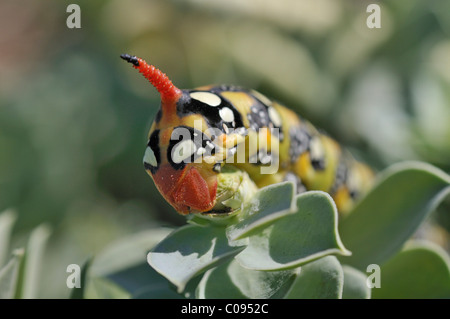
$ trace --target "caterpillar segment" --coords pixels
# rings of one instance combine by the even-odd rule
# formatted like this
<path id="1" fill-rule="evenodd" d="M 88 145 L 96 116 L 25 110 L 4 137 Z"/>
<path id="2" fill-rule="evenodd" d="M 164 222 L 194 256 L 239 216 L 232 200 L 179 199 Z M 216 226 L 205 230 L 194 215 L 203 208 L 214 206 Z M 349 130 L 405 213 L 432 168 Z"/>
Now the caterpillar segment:
<path id="1" fill-rule="evenodd" d="M 316 129 L 313 125 L 289 109 L 256 91 L 228 85 L 207 86 L 186 90 L 177 89 L 164 73 L 137 57 L 125 54 L 122 58 L 133 65 L 161 94 L 161 106 L 151 127 L 144 156 L 144 166 L 162 195 L 180 214 L 198 213 L 211 216 L 232 214 L 237 211 L 249 190 L 284 181 L 293 181 L 298 193 L 310 190 L 321 190 L 329 193 L 333 198 L 340 213 L 347 213 L 359 198 L 370 188 L 374 174 L 368 166 L 357 161 L 334 140 Z"/>

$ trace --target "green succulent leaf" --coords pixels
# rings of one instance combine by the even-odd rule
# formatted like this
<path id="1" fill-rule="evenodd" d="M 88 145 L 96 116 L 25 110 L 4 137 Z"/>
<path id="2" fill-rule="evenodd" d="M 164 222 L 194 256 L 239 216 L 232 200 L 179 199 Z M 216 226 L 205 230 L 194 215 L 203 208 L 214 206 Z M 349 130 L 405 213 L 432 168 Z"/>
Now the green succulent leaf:
<path id="1" fill-rule="evenodd" d="M 230 225 L 227 229 L 227 236 L 231 241 L 241 239 L 247 236 L 268 224 L 272 223 L 276 220 L 288 214 L 295 212 L 295 203 L 294 198 L 295 188 L 293 182 L 284 182 L 265 187 L 259 190 L 245 206 L 242 212 L 243 219 L 236 224 Z"/>
<path id="2" fill-rule="evenodd" d="M 89 282 L 86 295 L 90 298 L 110 298 L 114 297 L 127 298 L 132 297 L 140 291 L 153 289 L 158 290 L 161 295 L 166 291 L 174 292 L 170 288 L 167 280 L 150 267 L 146 261 L 148 251 L 171 232 L 171 229 L 161 228 L 157 228 L 131 235 L 116 241 L 111 244 L 95 257 L 89 271 Z"/>
<path id="3" fill-rule="evenodd" d="M 277 293 L 285 286 L 289 287 L 295 277 L 297 270 L 277 271 L 272 272 L 262 271 L 257 271 L 244 268 L 234 259 L 233 260 L 207 271 L 203 277 L 197 289 L 197 296 L 201 299 L 224 299 L 228 298 L 251 299 L 271 298 L 277 296 Z"/>
<path id="4" fill-rule="evenodd" d="M 352 267 L 347 265 L 343 265 L 344 279 L 343 295 L 342 296 L 343 299 L 370 299 L 371 295 L 371 290 L 367 284 L 367 276 L 360 271 Z"/>
<path id="5" fill-rule="evenodd" d="M 247 268 L 257 270 L 282 270 L 297 267 L 330 254 L 348 255 L 349 253 L 344 247 L 340 239 L 337 229 L 337 223 L 338 219 L 336 207 L 329 194 L 319 191 L 311 191 L 299 195 L 296 200 L 298 209 L 296 213 L 287 215 L 273 222 L 258 233 L 248 237 L 248 246 L 240 253 L 236 257 L 240 264 Z"/>
<path id="6" fill-rule="evenodd" d="M 381 267 L 381 287 L 372 289 L 372 294 L 373 298 L 400 298 L 404 299 L 411 298 L 417 299 L 432 298 L 450 298 L 450 259 L 447 253 L 439 246 L 426 242 L 411 242 L 406 245 L 404 249 L 384 264 Z"/>
<path id="7" fill-rule="evenodd" d="M 13 257 L 4 267 L 0 269 L 0 299 L 8 299 L 17 298 L 20 290 L 19 286 L 21 281 L 20 276 L 23 265 L 24 255 L 24 249 L 18 249 L 13 252 Z"/>
<path id="8" fill-rule="evenodd" d="M 301 271 L 297 276 L 294 282 L 285 297 L 288 299 L 340 299 L 342 296 L 344 276 L 341 264 L 339 262 L 335 256 L 327 256 L 302 266 Z"/>
<path id="9" fill-rule="evenodd" d="M 387 260 L 401 249 L 402 245 L 413 235 L 430 211 L 434 209 L 450 191 L 450 176 L 431 165 L 418 162 L 407 162 L 394 165 L 381 174 L 377 184 L 367 195 L 340 224 L 340 233 L 343 241 L 348 249 L 352 251 L 352 257 L 341 258 L 342 262 L 363 270 L 370 264 L 380 264 Z"/>
<path id="10" fill-rule="evenodd" d="M 93 291 L 93 297 L 98 298 L 112 298 L 109 296 L 120 295 L 123 300 L 123 298 L 143 299 L 145 298 L 154 299 L 166 299 L 183 298 L 180 294 L 176 293 L 175 289 L 171 286 L 167 279 L 158 273 L 145 262 L 141 264 L 124 269 L 110 274 L 105 277 L 97 277 L 93 278 L 93 283 L 91 291 Z"/>
<path id="11" fill-rule="evenodd" d="M 107 278 L 96 277 L 91 280 L 90 289 L 83 295 L 84 299 L 129 299 L 131 296 L 131 294 L 113 281 L 112 281 Z"/>
<path id="12" fill-rule="evenodd" d="M 91 274 L 96 277 L 108 276 L 115 273 L 144 264 L 146 264 L 147 254 L 157 244 L 171 233 L 173 229 L 165 228 L 157 228 L 144 231 L 131 235 L 125 237 L 113 242 L 95 257 L 90 270 Z M 149 265 L 146 266 L 151 269 Z"/>
<path id="13" fill-rule="evenodd" d="M 80 281 L 80 286 L 79 288 L 75 287 L 71 289 L 70 299 L 82 299 L 86 297 L 85 295 L 86 291 L 87 284 L 88 272 L 92 263 L 92 258 L 89 258 L 84 264 L 81 268 Z"/>
<path id="14" fill-rule="evenodd" d="M 157 287 L 159 289 L 165 289 L 169 290 L 169 285 L 166 279 L 159 274 L 145 262 L 141 264 L 134 266 L 129 267 L 119 271 L 109 274 L 103 278 L 107 278 L 116 284 L 121 287 L 126 291 L 133 295 L 144 289 L 148 289 L 153 287 Z"/>
<path id="15" fill-rule="evenodd" d="M 41 277 L 43 258 L 47 242 L 51 233 L 50 226 L 43 224 L 34 229 L 31 234 L 28 241 L 26 251 L 26 259 L 24 273 L 24 278 L 22 290 L 22 298 L 31 299 L 37 297 L 40 280 Z"/>
<path id="16" fill-rule="evenodd" d="M 9 249 L 10 237 L 14 223 L 17 217 L 17 215 L 14 211 L 10 210 L 6 210 L 0 214 L 0 267 L 4 265 L 9 253 Z"/>
<path id="17" fill-rule="evenodd" d="M 155 247 L 148 255 L 148 263 L 158 272 L 165 277 L 176 286 L 179 293 L 183 291 L 188 281 L 197 275 L 235 255 L 242 250 L 242 247 L 236 247 L 230 246 L 226 237 L 224 227 L 201 227 L 193 225 L 186 225 L 175 231 L 168 236 Z"/>

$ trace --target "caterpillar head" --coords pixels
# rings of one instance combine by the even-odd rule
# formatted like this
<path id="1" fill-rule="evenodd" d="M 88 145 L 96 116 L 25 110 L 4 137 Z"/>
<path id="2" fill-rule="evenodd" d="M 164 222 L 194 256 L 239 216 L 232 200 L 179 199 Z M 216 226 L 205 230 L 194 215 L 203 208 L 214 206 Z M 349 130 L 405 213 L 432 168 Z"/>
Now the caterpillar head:
<path id="1" fill-rule="evenodd" d="M 200 131 L 189 126 L 177 125 L 177 126 L 154 129 L 151 132 L 144 157 L 144 166 L 146 170 L 153 179 L 158 189 L 167 201 L 181 214 L 210 212 L 216 204 L 217 178 L 217 173 L 214 169 L 214 149 L 209 139 Z M 204 156 L 209 152 L 210 163 L 205 163 Z"/>
<path id="2" fill-rule="evenodd" d="M 185 114 L 180 115 L 180 109 L 189 110 L 193 106 L 189 91 L 177 89 L 164 73 L 137 57 L 124 54 L 120 57 L 132 64 L 157 89 L 161 96 L 161 107 L 150 130 L 148 142 L 144 157 L 144 165 L 147 172 L 153 179 L 158 189 L 165 199 L 180 213 L 184 215 L 191 213 L 219 213 L 213 210 L 216 204 L 218 181 L 218 173 L 222 164 L 217 162 L 217 155 L 211 135 L 205 132 L 208 126 L 204 118 L 193 112 L 189 115 Z"/>

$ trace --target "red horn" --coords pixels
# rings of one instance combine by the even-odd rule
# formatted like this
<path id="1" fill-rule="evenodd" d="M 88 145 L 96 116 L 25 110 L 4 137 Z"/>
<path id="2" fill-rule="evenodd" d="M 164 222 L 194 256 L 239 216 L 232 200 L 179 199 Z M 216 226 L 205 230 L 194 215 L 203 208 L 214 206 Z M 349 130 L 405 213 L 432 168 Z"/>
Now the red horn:
<path id="1" fill-rule="evenodd" d="M 167 76 L 167 75 L 152 65 L 150 65 L 144 60 L 128 54 L 123 54 L 119 57 L 132 64 L 133 64 L 134 68 L 139 70 L 139 71 L 157 90 L 160 93 L 162 102 L 167 103 L 175 102 L 181 94 L 181 90 L 176 87 Z"/>

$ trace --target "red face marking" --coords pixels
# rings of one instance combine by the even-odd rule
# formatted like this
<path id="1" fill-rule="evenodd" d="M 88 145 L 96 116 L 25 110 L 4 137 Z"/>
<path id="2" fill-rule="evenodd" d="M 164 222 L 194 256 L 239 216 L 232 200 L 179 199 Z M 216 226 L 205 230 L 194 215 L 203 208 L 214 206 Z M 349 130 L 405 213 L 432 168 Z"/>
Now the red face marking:
<path id="1" fill-rule="evenodd" d="M 162 165 L 158 170 L 152 177 L 156 185 L 161 193 L 165 196 L 172 193 L 177 185 L 178 185 L 184 174 L 187 170 L 176 170 L 172 168 L 169 164 Z"/>
<path id="2" fill-rule="evenodd" d="M 198 169 L 194 167 L 187 168 L 183 170 L 175 170 L 169 165 L 162 165 L 156 173 L 152 176 L 156 185 L 167 201 L 180 213 L 185 215 L 194 211 L 197 212 L 206 212 L 214 208 L 217 188 L 217 181 L 214 181 L 210 186 L 202 176 Z"/>
<path id="3" fill-rule="evenodd" d="M 213 194 L 211 194 L 207 183 L 200 174 L 198 170 L 193 166 L 185 176 L 179 186 L 175 191 L 173 195 L 174 202 L 178 205 L 181 205 L 189 207 L 194 210 L 202 212 L 208 211 L 212 209 L 214 205 L 215 193 L 217 186 L 217 184 L 213 191 Z"/>

